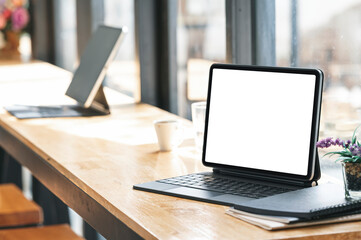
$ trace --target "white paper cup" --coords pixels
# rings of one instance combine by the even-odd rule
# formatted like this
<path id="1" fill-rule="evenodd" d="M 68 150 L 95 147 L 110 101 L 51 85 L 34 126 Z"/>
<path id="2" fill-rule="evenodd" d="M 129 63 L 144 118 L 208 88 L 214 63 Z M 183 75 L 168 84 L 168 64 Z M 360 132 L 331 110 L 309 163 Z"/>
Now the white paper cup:
<path id="1" fill-rule="evenodd" d="M 176 120 L 159 120 L 154 122 L 154 125 L 158 140 L 160 151 L 171 151 L 182 143 L 183 139 L 182 132 L 182 126 L 180 121 Z"/>

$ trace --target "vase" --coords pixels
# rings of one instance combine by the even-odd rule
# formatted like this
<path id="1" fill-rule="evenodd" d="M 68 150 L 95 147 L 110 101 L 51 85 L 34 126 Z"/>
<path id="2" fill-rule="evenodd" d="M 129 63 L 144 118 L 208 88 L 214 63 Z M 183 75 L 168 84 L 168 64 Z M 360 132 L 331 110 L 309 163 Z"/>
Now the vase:
<path id="1" fill-rule="evenodd" d="M 357 199 L 361 198 L 361 163 L 350 163 L 348 162 L 344 163 L 343 161 L 342 166 L 343 177 L 344 181 L 345 193 L 346 198 L 350 198 L 354 199 L 357 198 Z"/>
<path id="2" fill-rule="evenodd" d="M 1 49 L 1 53 L 0 53 L 2 58 L 12 59 L 21 57 L 20 56 L 19 48 L 20 40 L 20 32 L 17 32 L 9 30 L 7 31 L 5 31 L 5 46 Z"/>

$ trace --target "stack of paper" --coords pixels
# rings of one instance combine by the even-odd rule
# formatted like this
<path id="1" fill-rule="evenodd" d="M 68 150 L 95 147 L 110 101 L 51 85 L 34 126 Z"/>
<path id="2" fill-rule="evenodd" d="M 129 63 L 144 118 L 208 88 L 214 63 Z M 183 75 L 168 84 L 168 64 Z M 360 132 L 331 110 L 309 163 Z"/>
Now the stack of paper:
<path id="1" fill-rule="evenodd" d="M 344 187 L 333 184 L 323 184 L 315 187 L 307 188 L 249 201 L 236 205 L 227 211 L 228 214 L 253 224 L 269 230 L 289 228 L 339 222 L 361 220 L 361 199 L 346 199 L 344 193 Z"/>
<path id="2" fill-rule="evenodd" d="M 235 209 L 232 207 L 225 212 L 232 216 L 252 224 L 263 228 L 267 230 L 275 230 L 289 228 L 294 228 L 313 225 L 317 225 L 333 223 L 354 221 L 361 220 L 361 213 L 338 217 L 328 218 L 320 220 L 315 220 L 307 221 L 299 218 L 293 217 L 273 216 L 254 214 L 245 212 Z"/>

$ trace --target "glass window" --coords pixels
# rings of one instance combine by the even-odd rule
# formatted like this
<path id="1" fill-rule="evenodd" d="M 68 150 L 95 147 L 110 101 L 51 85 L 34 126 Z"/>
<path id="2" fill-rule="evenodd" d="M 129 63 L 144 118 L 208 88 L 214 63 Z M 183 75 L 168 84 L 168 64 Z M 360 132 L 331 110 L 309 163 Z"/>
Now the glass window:
<path id="1" fill-rule="evenodd" d="M 217 62 L 225 62 L 226 54 L 225 1 L 215 0 L 199 0 L 195 1 L 187 0 L 180 0 L 178 8 L 177 46 L 178 64 L 178 109 L 179 115 L 186 117 L 190 117 L 190 110 L 189 103 L 195 101 L 201 101 L 206 99 L 208 80 L 209 68 L 212 63 Z"/>
<path id="2" fill-rule="evenodd" d="M 321 0 L 317 1 L 307 0 L 298 1 L 294 0 L 288 1 L 276 0 L 276 45 L 277 65 L 282 66 L 314 67 L 322 69 L 325 75 L 325 80 L 322 109 L 320 138 L 331 136 L 347 139 L 351 138 L 353 131 L 360 122 L 361 118 L 361 6 L 361 0 L 338 1 L 334 0 Z M 329 171 L 340 164 L 334 164 L 332 160 L 323 160 L 322 167 L 329 166 Z M 340 177 L 341 172 L 338 168 L 334 173 Z"/>
<path id="3" fill-rule="evenodd" d="M 135 101 L 140 101 L 140 80 L 138 67 L 135 60 L 135 40 L 134 17 L 134 0 L 124 0 L 120 1 L 116 0 L 104 0 L 105 17 L 104 22 L 107 25 L 118 27 L 127 26 L 128 31 L 122 43 L 115 59 L 109 68 L 107 75 L 106 84 L 111 87 L 130 96 L 134 97 Z"/>
<path id="4" fill-rule="evenodd" d="M 77 65 L 77 54 L 76 31 L 76 4 L 75 0 L 59 0 L 54 2 L 54 6 L 55 10 L 54 12 L 55 24 L 55 50 L 56 52 L 55 57 L 56 57 L 55 61 L 56 65 L 73 72 Z"/>

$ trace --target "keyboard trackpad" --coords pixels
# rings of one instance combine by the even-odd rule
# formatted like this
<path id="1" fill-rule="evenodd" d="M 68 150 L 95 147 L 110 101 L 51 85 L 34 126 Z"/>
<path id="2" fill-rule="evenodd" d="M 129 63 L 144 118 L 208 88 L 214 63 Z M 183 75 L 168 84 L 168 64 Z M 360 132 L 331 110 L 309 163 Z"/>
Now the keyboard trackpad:
<path id="1" fill-rule="evenodd" d="M 192 197 L 204 199 L 212 199 L 217 196 L 223 194 L 221 193 L 220 193 L 208 191 L 198 189 L 183 187 L 180 187 L 176 188 L 167 190 L 167 192 Z"/>
<path id="2" fill-rule="evenodd" d="M 220 201 L 222 202 L 226 202 L 239 205 L 245 202 L 252 200 L 254 200 L 254 198 L 245 197 L 229 194 L 223 194 L 212 198 L 212 200 Z"/>

